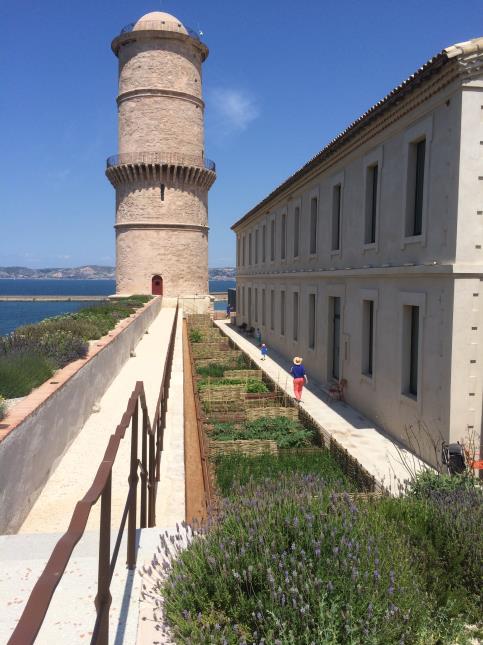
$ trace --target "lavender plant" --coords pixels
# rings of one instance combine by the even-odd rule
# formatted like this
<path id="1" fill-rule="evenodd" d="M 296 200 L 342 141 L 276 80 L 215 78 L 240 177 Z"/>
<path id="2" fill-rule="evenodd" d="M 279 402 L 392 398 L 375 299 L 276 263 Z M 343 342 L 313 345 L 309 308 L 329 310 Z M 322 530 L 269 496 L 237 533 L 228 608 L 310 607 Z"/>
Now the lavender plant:
<path id="1" fill-rule="evenodd" d="M 447 619 L 426 588 L 408 541 L 393 523 L 384 521 L 377 504 L 356 505 L 347 493 L 331 491 L 322 478 L 311 475 L 293 475 L 256 483 L 252 481 L 223 503 L 218 517 L 214 518 L 206 529 L 192 536 L 188 548 L 171 557 L 178 541 L 164 539 L 161 550 L 164 560 L 156 565 L 167 577 L 157 590 L 163 595 L 164 611 L 176 642 L 234 644 L 369 644 L 373 645 L 451 643 L 454 636 L 463 634 L 461 623 Z"/>

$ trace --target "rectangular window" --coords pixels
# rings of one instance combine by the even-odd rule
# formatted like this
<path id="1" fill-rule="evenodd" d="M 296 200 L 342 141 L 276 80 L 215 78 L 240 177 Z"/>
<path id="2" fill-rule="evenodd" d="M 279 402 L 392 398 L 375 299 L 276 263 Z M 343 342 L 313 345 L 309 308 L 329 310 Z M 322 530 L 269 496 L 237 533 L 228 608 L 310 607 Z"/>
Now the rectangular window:
<path id="1" fill-rule="evenodd" d="M 293 340 L 298 342 L 299 313 L 299 293 L 294 291 L 293 296 Z"/>
<path id="2" fill-rule="evenodd" d="M 160 184 L 160 195 L 161 201 L 164 201 L 165 197 L 165 186 L 164 184 Z"/>
<path id="3" fill-rule="evenodd" d="M 316 294 L 309 294 L 308 309 L 308 346 L 311 350 L 315 348 L 315 340 L 316 318 Z"/>
<path id="4" fill-rule="evenodd" d="M 370 300 L 364 300 L 362 304 L 362 373 L 370 377 L 373 375 L 374 349 L 374 301 Z"/>
<path id="5" fill-rule="evenodd" d="M 240 238 L 241 237 L 237 236 L 237 266 L 240 266 L 240 247 L 241 243 Z"/>
<path id="6" fill-rule="evenodd" d="M 247 312 L 248 326 L 251 327 L 252 321 L 252 288 L 248 286 L 247 290 L 248 294 L 248 305 Z"/>
<path id="7" fill-rule="evenodd" d="M 315 197 L 311 199 L 310 224 L 310 243 L 309 250 L 310 254 L 317 254 L 317 230 L 318 208 L 318 199 Z"/>
<path id="8" fill-rule="evenodd" d="M 406 226 L 406 236 L 417 236 L 422 234 L 423 201 L 424 195 L 424 179 L 426 148 L 426 139 L 410 144 L 409 148 L 408 163 L 408 206 Z"/>
<path id="9" fill-rule="evenodd" d="M 262 288 L 262 325 L 265 326 L 266 324 L 266 290 Z"/>
<path id="10" fill-rule="evenodd" d="M 245 292 L 245 288 L 243 285 L 242 290 L 242 314 L 245 315 L 246 315 L 246 307 Z"/>
<path id="11" fill-rule="evenodd" d="M 403 392 L 417 398 L 419 389 L 418 377 L 419 367 L 419 340 L 420 318 L 420 307 L 407 305 L 403 309 Z"/>
<path id="12" fill-rule="evenodd" d="M 257 324 L 258 322 L 258 290 L 256 287 L 254 290 L 254 319 Z"/>
<path id="13" fill-rule="evenodd" d="M 275 325 L 275 294 L 274 290 L 270 290 L 270 329 L 274 331 Z"/>
<path id="14" fill-rule="evenodd" d="M 271 241 L 270 239 L 271 245 L 271 256 L 270 254 L 271 261 L 275 261 L 275 220 L 272 220 L 270 224 L 270 233 Z"/>
<path id="15" fill-rule="evenodd" d="M 331 300 L 331 345 L 332 349 L 331 364 L 331 373 L 332 377 L 338 380 L 340 377 L 340 352 L 341 330 L 341 297 L 332 297 Z"/>
<path id="16" fill-rule="evenodd" d="M 287 236 L 286 227 L 287 226 L 286 221 L 286 213 L 282 213 L 281 230 L 281 259 L 285 259 L 286 257 L 286 240 Z"/>
<path id="17" fill-rule="evenodd" d="M 300 208 L 297 206 L 294 211 L 294 226 L 293 249 L 293 253 L 294 257 L 299 257 L 299 251 L 300 229 Z"/>
<path id="18" fill-rule="evenodd" d="M 332 250 L 340 250 L 340 236 L 341 214 L 341 184 L 336 184 L 338 185 L 333 186 L 332 207 Z"/>
<path id="19" fill-rule="evenodd" d="M 280 331 L 281 335 L 285 335 L 285 291 L 281 291 L 280 298 Z"/>
<path id="20" fill-rule="evenodd" d="M 246 244 L 245 235 L 243 235 L 242 242 L 242 263 L 244 267 L 246 263 Z"/>
<path id="21" fill-rule="evenodd" d="M 252 265 L 252 233 L 249 233 L 248 242 L 248 255 L 249 265 Z"/>
<path id="22" fill-rule="evenodd" d="M 378 179 L 378 164 L 367 167 L 366 186 L 366 202 L 365 225 L 365 236 L 364 240 L 365 244 L 371 244 L 375 243 L 376 239 L 377 209 Z"/>
<path id="23" fill-rule="evenodd" d="M 264 224 L 262 228 L 262 263 L 266 263 L 266 225 Z"/>
<path id="24" fill-rule="evenodd" d="M 259 232 L 258 227 L 255 232 L 255 263 L 257 266 L 258 262 L 259 242 Z"/>

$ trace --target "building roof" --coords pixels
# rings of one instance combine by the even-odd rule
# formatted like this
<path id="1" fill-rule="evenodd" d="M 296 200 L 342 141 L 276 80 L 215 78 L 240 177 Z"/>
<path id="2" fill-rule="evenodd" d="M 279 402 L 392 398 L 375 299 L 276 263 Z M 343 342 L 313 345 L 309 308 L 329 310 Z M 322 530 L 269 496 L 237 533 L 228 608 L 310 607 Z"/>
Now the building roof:
<path id="1" fill-rule="evenodd" d="M 444 65 L 454 58 L 483 52 L 483 37 L 473 39 L 447 47 L 428 61 L 407 79 L 400 84 L 353 122 L 318 153 L 277 187 L 266 197 L 235 223 L 231 228 L 235 229 L 268 204 L 272 200 L 292 185 L 306 173 L 327 159 L 333 154 L 351 137 L 384 111 L 400 100 L 407 94 L 415 89 L 428 78 L 441 70 Z"/>
<path id="2" fill-rule="evenodd" d="M 133 27 L 133 31 L 150 30 L 161 30 L 178 31 L 182 33 L 188 33 L 187 29 L 184 27 L 183 23 L 174 16 L 168 13 L 159 11 L 155 11 L 146 14 L 137 21 Z"/>

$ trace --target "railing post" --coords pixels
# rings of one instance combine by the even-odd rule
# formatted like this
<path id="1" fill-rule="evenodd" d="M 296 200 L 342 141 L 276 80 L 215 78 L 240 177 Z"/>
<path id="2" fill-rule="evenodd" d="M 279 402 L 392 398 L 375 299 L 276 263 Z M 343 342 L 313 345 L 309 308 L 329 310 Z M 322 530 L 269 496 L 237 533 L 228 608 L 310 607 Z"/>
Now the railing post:
<path id="1" fill-rule="evenodd" d="M 128 526 L 127 547 L 127 563 L 128 569 L 134 569 L 136 565 L 136 526 L 137 504 L 138 461 L 137 457 L 138 447 L 138 413 L 139 401 L 136 401 L 136 405 L 134 411 L 132 419 L 131 452 L 129 483 L 129 493 L 130 497 L 129 508 Z"/>
<path id="2" fill-rule="evenodd" d="M 99 549 L 98 574 L 98 589 L 95 603 L 98 619 L 98 629 L 96 641 L 96 645 L 108 645 L 109 639 L 109 610 L 112 598 L 110 592 L 110 543 L 111 521 L 111 498 L 112 470 L 101 495 L 100 524 Z"/>
<path id="3" fill-rule="evenodd" d="M 147 528 L 147 452 L 147 410 L 143 406 L 142 413 L 142 446 L 141 461 L 142 465 L 141 472 L 141 503 L 140 518 L 141 528 Z"/>
<path id="4" fill-rule="evenodd" d="M 154 427 L 149 435 L 149 467 L 148 471 L 149 477 L 149 490 L 148 494 L 149 504 L 148 517 L 149 527 L 155 527 L 155 515 L 156 493 L 156 474 L 155 470 L 156 466 L 155 443 Z"/>

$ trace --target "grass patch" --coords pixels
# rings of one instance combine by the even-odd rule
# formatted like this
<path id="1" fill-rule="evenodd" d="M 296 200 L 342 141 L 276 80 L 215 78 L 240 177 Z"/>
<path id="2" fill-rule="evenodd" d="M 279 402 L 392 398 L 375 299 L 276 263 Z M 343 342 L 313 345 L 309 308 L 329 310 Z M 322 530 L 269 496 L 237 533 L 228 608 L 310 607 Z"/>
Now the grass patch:
<path id="1" fill-rule="evenodd" d="M 5 355 L 0 355 L 0 394 L 7 399 L 20 397 L 28 395 L 30 391 L 52 377 L 54 369 L 46 357 L 36 354 L 21 352 L 12 352 L 11 354 Z"/>
<path id="2" fill-rule="evenodd" d="M 0 420 L 1 420 L 6 416 L 7 408 L 7 403 L 5 399 L 0 394 Z"/>
<path id="3" fill-rule="evenodd" d="M 313 444 L 315 439 L 315 431 L 305 428 L 300 422 L 281 416 L 279 417 L 264 417 L 238 425 L 231 423 L 215 423 L 213 429 L 210 433 L 210 438 L 217 441 L 250 440 L 258 439 L 261 440 L 274 440 L 279 448 L 300 448 Z"/>
<path id="4" fill-rule="evenodd" d="M 326 449 L 315 449 L 310 451 L 298 450 L 280 451 L 278 455 L 273 455 L 269 453 L 251 456 L 240 453 L 226 454 L 220 454 L 214 458 L 214 465 L 218 490 L 222 496 L 226 497 L 237 493 L 240 487 L 252 482 L 261 482 L 268 479 L 275 479 L 288 473 L 298 473 L 322 477 L 326 483 L 338 489 L 355 490 L 355 487 Z"/>

